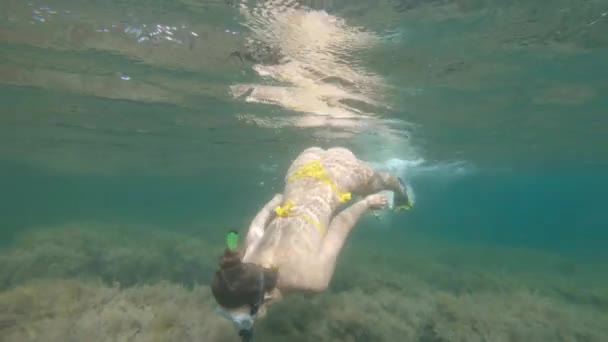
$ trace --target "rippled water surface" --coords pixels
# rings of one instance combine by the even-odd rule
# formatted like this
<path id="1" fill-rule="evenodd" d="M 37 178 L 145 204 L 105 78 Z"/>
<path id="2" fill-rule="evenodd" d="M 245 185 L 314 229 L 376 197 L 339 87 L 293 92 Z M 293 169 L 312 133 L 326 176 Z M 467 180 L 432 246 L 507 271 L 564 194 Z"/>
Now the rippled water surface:
<path id="1" fill-rule="evenodd" d="M 400 146 L 398 152 L 388 152 L 404 159 L 459 160 L 489 167 L 507 167 L 515 163 L 535 167 L 577 159 L 578 163 L 605 164 L 605 131 L 606 47 L 607 4 L 603 1 L 518 2 L 466 1 L 389 1 L 374 3 L 350 1 L 323 1 L 307 4 L 319 10 L 299 10 L 296 1 L 235 2 L 197 1 L 44 2 L 3 1 L 0 68 L 4 109 L 2 154 L 53 167 L 82 169 L 84 162 L 109 154 L 103 169 L 114 170 L 148 162 L 159 167 L 163 160 L 174 168 L 191 169 L 210 156 L 219 157 L 229 150 L 253 157 L 250 149 L 277 150 L 278 140 L 296 149 L 317 141 L 359 146 Z"/>

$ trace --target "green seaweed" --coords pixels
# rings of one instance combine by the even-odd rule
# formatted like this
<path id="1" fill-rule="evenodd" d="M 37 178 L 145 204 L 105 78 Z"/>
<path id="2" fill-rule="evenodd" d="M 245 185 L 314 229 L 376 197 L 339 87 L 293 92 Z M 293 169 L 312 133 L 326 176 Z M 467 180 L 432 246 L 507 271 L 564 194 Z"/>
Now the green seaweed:
<path id="1" fill-rule="evenodd" d="M 575 274 L 553 266 L 570 262 L 562 257 L 497 248 L 488 253 L 486 248 L 468 245 L 465 252 L 460 253 L 448 244 L 435 239 L 433 249 L 427 248 L 424 238 L 413 236 L 398 250 L 368 241 L 363 244 L 353 241 L 339 259 L 337 271 L 328 291 L 318 295 L 293 295 L 270 307 L 266 316 L 256 326 L 256 337 L 265 341 L 398 341 L 433 342 L 602 341 L 608 334 L 606 278 L 595 270 L 602 265 L 585 267 L 577 263 Z M 5 342 L 37 340 L 54 341 L 78 340 L 97 341 L 117 340 L 142 341 L 238 341 L 238 336 L 229 322 L 214 313 L 215 303 L 207 285 L 222 249 L 221 245 L 207 243 L 210 239 L 204 235 L 170 233 L 154 227 L 113 227 L 85 223 L 33 230 L 23 234 L 14 244 L 0 251 L 0 334 Z M 514 260 L 527 262 L 525 268 L 513 267 Z M 479 255 L 488 256 L 481 261 Z"/>

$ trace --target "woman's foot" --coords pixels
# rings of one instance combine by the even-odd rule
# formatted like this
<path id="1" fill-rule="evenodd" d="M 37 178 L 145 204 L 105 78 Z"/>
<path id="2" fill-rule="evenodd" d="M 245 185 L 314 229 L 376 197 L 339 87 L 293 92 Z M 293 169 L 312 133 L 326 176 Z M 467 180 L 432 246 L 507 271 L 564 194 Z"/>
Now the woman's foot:
<path id="1" fill-rule="evenodd" d="M 413 191 L 410 186 L 405 183 L 401 178 L 398 178 L 399 183 L 400 187 L 399 191 L 395 193 L 395 198 L 394 209 L 395 211 L 408 210 L 412 208 L 414 204 L 413 199 Z"/>

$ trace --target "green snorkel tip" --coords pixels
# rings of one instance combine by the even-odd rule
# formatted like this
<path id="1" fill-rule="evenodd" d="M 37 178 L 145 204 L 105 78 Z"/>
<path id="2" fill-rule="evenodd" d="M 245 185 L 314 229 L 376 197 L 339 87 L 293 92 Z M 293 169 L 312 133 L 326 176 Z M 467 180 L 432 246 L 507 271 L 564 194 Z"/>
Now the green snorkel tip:
<path id="1" fill-rule="evenodd" d="M 231 231 L 227 234 L 226 239 L 226 244 L 227 248 L 231 251 L 233 251 L 237 248 L 238 242 L 238 232 L 234 231 Z"/>

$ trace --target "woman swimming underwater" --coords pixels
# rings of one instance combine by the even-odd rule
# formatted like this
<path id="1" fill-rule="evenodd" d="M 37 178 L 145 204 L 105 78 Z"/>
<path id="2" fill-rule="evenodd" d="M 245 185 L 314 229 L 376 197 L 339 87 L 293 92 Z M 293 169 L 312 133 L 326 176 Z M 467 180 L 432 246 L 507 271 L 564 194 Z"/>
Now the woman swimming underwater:
<path id="1" fill-rule="evenodd" d="M 248 341 L 252 338 L 255 319 L 264 315 L 266 306 L 287 294 L 295 292 L 321 292 L 327 289 L 334 273 L 337 258 L 349 234 L 362 215 L 370 209 L 384 208 L 389 202 L 380 192 L 389 190 L 395 192 L 395 206 L 402 208 L 410 208 L 412 204 L 408 189 L 399 178 L 388 173 L 377 171 L 359 159 L 350 151 L 344 148 L 331 148 L 327 150 L 314 147 L 305 150 L 295 159 L 288 170 L 284 192 L 273 197 L 254 218 L 247 233 L 245 244 L 239 252 L 236 247 L 236 233 L 229 234 L 226 249 L 211 285 L 212 292 L 224 316 L 232 321 L 243 340 Z M 351 200 L 351 194 L 363 197 L 339 212 L 340 205 Z"/>

